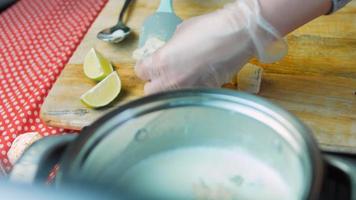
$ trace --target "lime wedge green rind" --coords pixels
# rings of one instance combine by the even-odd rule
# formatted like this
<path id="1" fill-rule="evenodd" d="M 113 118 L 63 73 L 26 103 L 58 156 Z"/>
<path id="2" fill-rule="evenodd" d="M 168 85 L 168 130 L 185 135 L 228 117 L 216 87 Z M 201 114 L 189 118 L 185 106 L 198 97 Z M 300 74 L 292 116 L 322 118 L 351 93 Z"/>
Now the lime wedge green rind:
<path id="1" fill-rule="evenodd" d="M 116 71 L 114 71 L 103 80 L 100 82 L 98 84 L 82 95 L 80 99 L 82 103 L 89 107 L 94 108 L 98 108 L 103 107 L 111 103 L 119 94 L 121 90 L 121 81 Z"/>
<path id="2" fill-rule="evenodd" d="M 109 61 L 93 48 L 88 52 L 84 60 L 83 70 L 84 68 L 84 74 L 89 78 L 96 81 L 100 81 L 102 80 L 112 72 L 113 72 L 113 67 Z"/>

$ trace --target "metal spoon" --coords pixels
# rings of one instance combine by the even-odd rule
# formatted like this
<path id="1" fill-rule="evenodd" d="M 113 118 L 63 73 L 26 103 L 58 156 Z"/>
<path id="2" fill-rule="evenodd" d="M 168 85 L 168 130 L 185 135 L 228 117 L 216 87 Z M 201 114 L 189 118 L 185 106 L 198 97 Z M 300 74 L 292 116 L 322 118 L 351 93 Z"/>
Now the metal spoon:
<path id="1" fill-rule="evenodd" d="M 97 34 L 97 38 L 104 41 L 114 43 L 118 43 L 122 41 L 126 38 L 127 38 L 130 33 L 131 33 L 131 29 L 123 23 L 123 18 L 127 9 L 132 1 L 133 0 L 126 0 L 120 13 L 118 21 L 116 25 L 112 27 L 108 28 L 107 28 L 103 30 Z"/>

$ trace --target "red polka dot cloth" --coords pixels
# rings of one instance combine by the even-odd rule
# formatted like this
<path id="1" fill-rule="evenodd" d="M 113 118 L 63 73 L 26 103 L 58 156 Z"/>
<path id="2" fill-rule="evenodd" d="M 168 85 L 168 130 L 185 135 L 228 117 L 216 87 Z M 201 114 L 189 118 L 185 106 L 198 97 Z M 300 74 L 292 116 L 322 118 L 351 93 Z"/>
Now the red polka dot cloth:
<path id="1" fill-rule="evenodd" d="M 56 128 L 48 127 L 39 117 L 40 108 L 43 101 L 56 79 L 88 29 L 107 1 L 108 0 L 21 0 L 4 12 L 0 14 L 0 135 L 0 163 L 8 172 L 12 167 L 8 157 L 8 152 L 14 140 L 20 135 L 29 132 L 36 132 L 42 136 L 61 134 L 66 130 Z"/>

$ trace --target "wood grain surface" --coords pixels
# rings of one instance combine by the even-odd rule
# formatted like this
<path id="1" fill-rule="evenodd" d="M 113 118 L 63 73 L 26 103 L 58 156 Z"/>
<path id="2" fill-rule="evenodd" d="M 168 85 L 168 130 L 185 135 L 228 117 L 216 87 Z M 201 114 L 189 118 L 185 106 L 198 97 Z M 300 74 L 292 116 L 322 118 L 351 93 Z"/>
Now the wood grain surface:
<path id="1" fill-rule="evenodd" d="M 352 1 L 348 6 L 336 14 L 319 18 L 288 35 L 289 53 L 284 59 L 276 63 L 267 65 L 259 63 L 254 59 L 250 63 L 264 67 L 264 72 L 260 95 L 274 102 L 295 114 L 312 129 L 322 149 L 331 151 L 356 153 L 356 2 Z M 139 97 L 143 95 L 143 82 L 136 78 L 133 68 L 134 64 L 131 54 L 136 47 L 140 26 L 145 18 L 152 13 L 158 4 L 158 0 L 137 0 L 130 11 L 127 20 L 129 26 L 133 28 L 134 34 L 129 39 L 118 45 L 107 44 L 96 39 L 96 33 L 100 30 L 115 23 L 118 14 L 123 2 L 122 0 L 110 0 L 89 31 L 65 68 L 43 104 L 41 112 L 41 118 L 50 125 L 78 130 L 90 124 L 104 114 L 123 103 Z M 115 102 L 106 108 L 98 110 L 89 109 L 80 103 L 79 96 L 96 84 L 85 77 L 82 71 L 83 58 L 92 46 L 94 47 L 114 63 L 122 79 L 124 91 Z M 176 11 L 182 18 L 187 18 L 212 11 L 224 5 L 228 1 L 214 0 L 180 0 L 175 2 Z M 234 88 L 234 84 L 229 87 Z"/>

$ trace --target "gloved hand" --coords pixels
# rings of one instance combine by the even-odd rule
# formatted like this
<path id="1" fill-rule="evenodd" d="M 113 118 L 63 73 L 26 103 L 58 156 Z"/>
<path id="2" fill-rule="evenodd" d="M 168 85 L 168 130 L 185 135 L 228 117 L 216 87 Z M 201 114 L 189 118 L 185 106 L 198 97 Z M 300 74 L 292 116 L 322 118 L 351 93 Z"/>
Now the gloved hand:
<path id="1" fill-rule="evenodd" d="M 187 20 L 177 27 L 175 34 L 169 42 L 152 55 L 138 62 L 135 68 L 138 77 L 146 81 L 150 81 L 145 84 L 145 93 L 148 94 L 171 89 L 205 87 L 219 87 L 223 84 L 230 81 L 233 75 L 251 58 L 255 55 L 261 62 L 272 62 L 277 60 L 284 56 L 287 50 L 286 44 L 275 29 L 262 17 L 258 0 L 237 0 L 236 2 L 229 4 L 222 9 L 212 13 Z"/>

